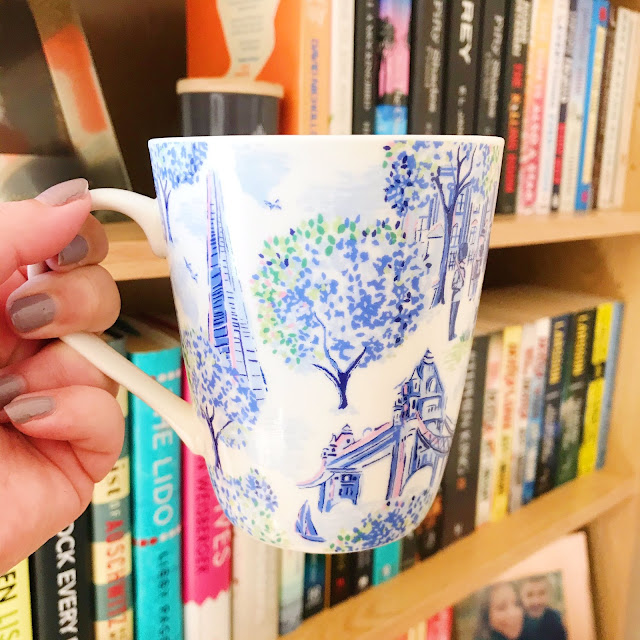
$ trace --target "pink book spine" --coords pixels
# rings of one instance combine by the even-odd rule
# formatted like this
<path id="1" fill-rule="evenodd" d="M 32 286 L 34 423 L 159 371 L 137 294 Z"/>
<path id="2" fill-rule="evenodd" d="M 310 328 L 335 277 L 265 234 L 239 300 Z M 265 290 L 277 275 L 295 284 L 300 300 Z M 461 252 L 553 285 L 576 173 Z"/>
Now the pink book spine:
<path id="1" fill-rule="evenodd" d="M 205 461 L 202 457 L 195 455 L 183 446 L 183 496 L 183 591 L 185 640 L 230 640 L 231 613 L 230 606 L 232 527 L 222 510 L 213 490 Z M 183 398 L 190 402 L 190 393 L 186 373 L 183 377 Z"/>
<path id="2" fill-rule="evenodd" d="M 428 640 L 451 640 L 452 628 L 453 612 L 451 607 L 447 607 L 431 617 L 428 621 L 427 628 L 427 636 Z"/>

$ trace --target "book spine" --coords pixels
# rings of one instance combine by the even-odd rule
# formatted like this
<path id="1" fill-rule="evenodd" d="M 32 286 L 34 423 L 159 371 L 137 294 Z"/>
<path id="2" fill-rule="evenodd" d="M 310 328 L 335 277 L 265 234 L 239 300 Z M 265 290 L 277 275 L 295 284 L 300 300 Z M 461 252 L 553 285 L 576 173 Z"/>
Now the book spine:
<path id="1" fill-rule="evenodd" d="M 303 612 L 303 618 L 306 619 L 320 612 L 324 607 L 325 577 L 325 556 L 321 554 L 305 554 L 304 581 Z"/>
<path id="2" fill-rule="evenodd" d="M 496 454 L 494 466 L 494 485 L 490 520 L 495 522 L 507 515 L 509 502 L 512 451 L 517 403 L 517 389 L 520 372 L 519 362 L 522 333 L 522 326 L 510 326 L 505 328 L 503 335 L 503 362 L 501 383 L 503 388 L 502 401 L 496 446 Z"/>
<path id="3" fill-rule="evenodd" d="M 408 114 L 408 132 L 414 134 L 423 134 L 432 135 L 442 133 L 442 109 L 446 60 L 444 55 L 445 35 L 445 27 L 450 0 L 413 0 L 411 27 L 410 78 Z"/>
<path id="4" fill-rule="evenodd" d="M 494 481 L 494 468 L 496 459 L 497 441 L 497 432 L 502 401 L 501 397 L 502 391 L 501 381 L 502 359 L 502 333 L 497 333 L 490 336 L 487 355 L 487 367 L 482 414 L 482 434 L 479 467 L 476 513 L 476 528 L 490 520 Z"/>
<path id="5" fill-rule="evenodd" d="M 400 565 L 401 546 L 399 540 L 373 549 L 373 567 L 372 571 L 373 581 L 373 585 L 378 585 L 387 581 L 399 573 Z"/>
<path id="6" fill-rule="evenodd" d="M 330 568 L 329 606 L 334 606 L 347 599 L 352 595 L 352 587 L 353 583 L 352 574 L 352 554 L 344 553 L 341 553 L 329 556 Z"/>
<path id="7" fill-rule="evenodd" d="M 372 550 L 365 550 L 354 553 L 354 556 L 353 593 L 356 594 L 360 593 L 366 590 L 371 586 L 372 580 L 373 552 Z"/>
<path id="8" fill-rule="evenodd" d="M 417 542 L 415 531 L 410 532 L 401 539 L 401 547 L 400 572 L 408 570 L 415 564 L 418 559 Z"/>
<path id="9" fill-rule="evenodd" d="M 280 553 L 279 613 L 279 633 L 283 635 L 294 630 L 302 623 L 303 613 L 304 580 L 305 560 L 305 553 L 284 548 Z"/>
<path id="10" fill-rule="evenodd" d="M 253 640 L 275 640 L 278 636 L 278 601 L 279 550 L 250 536 L 238 528 L 234 528 L 232 570 L 233 574 L 232 587 L 232 638 L 249 638 Z"/>
<path id="11" fill-rule="evenodd" d="M 542 495 L 553 487 L 557 457 L 556 444 L 560 430 L 560 410 L 562 390 L 562 378 L 569 325 L 569 314 L 552 318 L 548 355 L 547 359 L 548 363 L 545 382 L 543 413 L 542 417 L 543 423 L 536 474 L 535 496 Z"/>
<path id="12" fill-rule="evenodd" d="M 536 328 L 534 323 L 529 323 L 523 326 L 518 379 L 516 394 L 516 404 L 511 464 L 511 472 L 509 502 L 509 512 L 513 512 L 522 507 L 524 478 L 524 467 L 529 409 L 529 402 L 534 371 L 536 343 Z"/>
<path id="13" fill-rule="evenodd" d="M 578 170 L 578 178 L 575 206 L 576 210 L 587 210 L 592 204 L 591 189 L 596 131 L 602 82 L 602 75 L 604 60 L 604 55 L 608 25 L 609 4 L 608 0 L 595 0 L 592 17 L 590 47 L 589 51 L 587 81 L 585 91 L 585 101 Z"/>
<path id="14" fill-rule="evenodd" d="M 597 207 L 599 200 L 600 179 L 602 174 L 602 161 L 609 103 L 609 97 L 612 83 L 614 52 L 615 46 L 618 8 L 611 5 L 609 13 L 609 24 L 607 29 L 599 104 L 600 106 L 597 119 L 592 179 L 591 184 L 591 202 L 593 207 Z"/>
<path id="15" fill-rule="evenodd" d="M 198 640 L 206 636 L 214 640 L 230 640 L 231 634 L 230 589 L 231 583 L 232 525 L 226 517 L 213 490 L 206 462 L 202 457 L 194 454 L 182 444 L 182 555 L 184 622 L 184 640 Z M 182 397 L 190 403 L 191 396 L 183 363 L 182 378 Z"/>
<path id="16" fill-rule="evenodd" d="M 33 640 L 31 591 L 29 571 L 29 560 L 25 559 L 5 573 L 0 575 L 0 637 L 4 640 Z"/>
<path id="17" fill-rule="evenodd" d="M 534 368 L 530 391 L 524 463 L 523 494 L 522 500 L 523 504 L 528 504 L 534 497 L 537 466 L 543 421 L 544 391 L 544 384 L 547 368 L 551 322 L 549 318 L 542 318 L 535 322 L 536 334 L 536 339 L 534 359 Z"/>
<path id="18" fill-rule="evenodd" d="M 567 34 L 562 65 L 562 74 L 560 88 L 560 99 L 558 123 L 551 202 L 551 211 L 558 211 L 560 203 L 560 192 L 567 118 L 570 96 L 573 61 L 573 56 L 575 45 L 578 0 L 570 0 Z"/>
<path id="19" fill-rule="evenodd" d="M 561 409 L 561 429 L 555 483 L 556 487 L 577 477 L 579 452 L 583 435 L 583 422 L 585 418 L 585 410 L 590 373 L 590 361 L 592 361 L 592 350 L 594 346 L 594 326 L 596 318 L 596 308 L 574 314 L 573 343 L 571 356 L 567 362 Z"/>
<path id="20" fill-rule="evenodd" d="M 478 60 L 480 52 L 480 39 L 481 17 L 485 0 L 452 0 L 448 31 L 450 35 L 447 45 L 447 65 L 444 106 L 444 133 L 454 135 L 469 135 L 474 133 L 478 76 Z"/>
<path id="21" fill-rule="evenodd" d="M 443 510 L 442 487 L 439 487 L 433 502 L 427 514 L 423 520 L 418 526 L 415 531 L 418 554 L 421 560 L 427 559 L 441 548 L 442 538 L 442 522 Z"/>
<path id="22" fill-rule="evenodd" d="M 609 91 L 606 112 L 606 122 L 604 128 L 604 139 L 596 204 L 597 208 L 609 208 L 613 206 L 613 199 L 618 146 L 626 85 L 626 73 L 634 21 L 632 12 L 626 8 L 620 7 L 616 13 L 616 31 Z"/>
<path id="23" fill-rule="evenodd" d="M 68 640 L 73 638 L 94 639 L 93 593 L 91 568 L 90 519 L 89 507 L 83 514 L 40 547 L 31 557 L 32 612 L 34 635 L 39 640 Z"/>
<path id="24" fill-rule="evenodd" d="M 625 77 L 625 86 L 618 147 L 615 165 L 615 179 L 613 191 L 613 207 L 622 207 L 624 198 L 629 160 L 629 152 L 638 77 L 638 70 L 640 62 L 640 13 L 632 12 L 632 27 L 631 46 L 628 52 L 628 62 Z"/>
<path id="25" fill-rule="evenodd" d="M 551 0 L 533 0 L 530 37 L 524 95 L 524 108 L 520 148 L 518 184 L 516 203 L 518 213 L 531 215 L 535 210 L 540 158 L 540 147 L 551 34 L 551 20 L 553 13 L 553 4 Z"/>
<path id="26" fill-rule="evenodd" d="M 442 483 L 443 503 L 442 546 L 444 547 L 474 530 L 476 519 L 476 504 L 482 432 L 482 399 L 485 387 L 485 379 L 487 367 L 488 336 L 478 336 L 473 340 L 456 428 Z"/>
<path id="27" fill-rule="evenodd" d="M 406 134 L 408 127 L 408 104 L 410 61 L 410 46 L 411 0 L 380 0 L 379 11 L 380 44 L 381 48 L 378 84 L 378 98 L 376 110 L 375 134 Z"/>
<path id="28" fill-rule="evenodd" d="M 133 637 L 133 608 L 130 479 L 128 391 L 120 386 L 117 397 L 125 419 L 125 438 L 121 453 L 115 465 L 103 480 L 95 485 L 91 505 L 91 533 L 92 571 L 95 599 L 94 606 L 95 620 L 94 624 L 96 640 L 128 639 Z M 126 355 L 124 336 L 109 338 L 109 344 L 121 354 Z"/>
<path id="29" fill-rule="evenodd" d="M 352 133 L 357 134 L 374 134 L 374 129 L 378 90 L 378 70 L 379 66 L 378 33 L 379 0 L 361 0 L 355 3 L 355 30 L 353 77 L 353 122 Z"/>
<path id="30" fill-rule="evenodd" d="M 496 135 L 497 129 L 498 103 L 502 68 L 503 50 L 505 32 L 506 0 L 485 0 L 480 33 L 481 52 L 479 56 L 478 87 L 478 95 L 476 103 L 475 128 L 475 134 L 491 136 Z"/>
<path id="31" fill-rule="evenodd" d="M 524 86 L 526 75 L 529 37 L 530 33 L 532 4 L 530 0 L 509 0 L 507 16 L 506 45 L 503 65 L 502 86 L 498 114 L 498 136 L 505 138 L 505 144 L 496 211 L 500 213 L 514 213 L 516 208 L 516 200 L 518 177 L 518 165 L 524 96 Z"/>
<path id="32" fill-rule="evenodd" d="M 604 466 L 606 455 L 612 403 L 617 369 L 617 361 L 619 352 L 624 306 L 622 302 L 613 302 L 613 307 L 609 342 L 607 356 L 602 404 L 597 440 L 596 469 L 600 469 Z"/>
<path id="33" fill-rule="evenodd" d="M 144 402 L 130 393 L 129 406 L 131 421 L 131 467 L 133 522 L 134 626 L 139 637 L 169 640 L 183 635 L 183 608 L 181 588 L 181 447 L 178 437 L 168 424 Z M 129 358 L 133 363 L 176 395 L 181 394 L 181 372 L 180 351 L 177 347 L 160 351 L 130 353 Z"/>
<path id="34" fill-rule="evenodd" d="M 535 212 L 539 214 L 545 214 L 550 212 L 554 180 L 554 168 L 557 145 L 561 91 L 561 87 L 563 80 L 563 69 L 570 11 L 569 0 L 553 0 L 553 15 L 551 21 L 551 38 L 546 83 L 544 110 L 543 111 L 538 173 L 539 173 L 535 208 Z"/>
<path id="35" fill-rule="evenodd" d="M 355 2 L 341 2 L 337 0 L 333 0 L 331 4 L 331 34 L 330 41 L 331 45 L 330 98 L 330 117 L 329 130 L 330 134 L 346 135 L 352 132 L 353 120 L 352 116 L 353 104 L 353 88 L 354 36 Z"/>
<path id="36" fill-rule="evenodd" d="M 565 211 L 572 211 L 575 205 L 580 151 L 580 138 L 584 116 L 584 107 L 590 36 L 590 28 L 592 12 L 592 0 L 578 0 L 577 6 L 576 25 L 572 58 L 571 81 L 565 131 L 558 209 Z"/>
<path id="37" fill-rule="evenodd" d="M 429 640 L 451 640 L 453 627 L 453 607 L 446 607 L 429 618 L 427 624 L 427 631 L 426 638 Z"/>

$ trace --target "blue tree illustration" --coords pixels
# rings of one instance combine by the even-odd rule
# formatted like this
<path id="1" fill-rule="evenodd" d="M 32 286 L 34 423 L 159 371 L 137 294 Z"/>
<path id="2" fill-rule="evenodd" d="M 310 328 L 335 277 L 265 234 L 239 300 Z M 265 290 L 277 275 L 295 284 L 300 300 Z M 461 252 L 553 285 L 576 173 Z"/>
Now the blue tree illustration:
<path id="1" fill-rule="evenodd" d="M 183 353 L 191 391 L 200 415 L 206 422 L 210 430 L 216 461 L 216 469 L 221 470 L 220 453 L 220 444 L 237 449 L 245 447 L 247 436 L 256 420 L 258 409 L 258 402 L 252 389 L 241 381 L 245 378 L 239 375 L 227 362 L 226 356 L 213 347 L 203 332 L 198 330 L 186 330 L 183 335 Z"/>
<path id="2" fill-rule="evenodd" d="M 293 368 L 304 360 L 309 361 L 335 385 L 339 398 L 338 409 L 348 407 L 347 387 L 354 370 L 379 359 L 389 350 L 401 345 L 406 335 L 416 329 L 419 318 L 424 309 L 424 288 L 422 280 L 426 274 L 415 243 L 409 244 L 399 230 L 400 222 L 378 221 L 371 227 L 362 227 L 359 218 L 336 218 L 326 222 L 321 214 L 289 230 L 287 235 L 277 236 L 265 241 L 258 272 L 254 274 L 251 289 L 259 304 L 258 315 L 263 343 L 268 345 Z"/>
<path id="3" fill-rule="evenodd" d="M 164 209 L 168 241 L 173 242 L 169 216 L 168 214 L 170 197 L 173 189 L 182 184 L 193 184 L 199 180 L 199 171 L 205 159 L 207 151 L 207 142 L 195 142 L 191 143 L 174 141 L 169 141 L 152 146 L 154 170 L 154 182 L 157 194 L 161 197 Z"/>

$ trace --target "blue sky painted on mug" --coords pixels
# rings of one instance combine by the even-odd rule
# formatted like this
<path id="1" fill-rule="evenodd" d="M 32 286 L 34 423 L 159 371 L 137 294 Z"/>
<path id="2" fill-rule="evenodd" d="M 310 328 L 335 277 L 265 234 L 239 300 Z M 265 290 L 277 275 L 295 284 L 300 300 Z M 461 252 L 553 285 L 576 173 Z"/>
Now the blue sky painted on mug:
<path id="1" fill-rule="evenodd" d="M 278 184 L 289 171 L 286 154 L 279 154 L 272 150 L 267 154 L 262 149 L 244 145 L 237 147 L 234 151 L 236 162 L 236 171 L 244 191 L 253 198 L 261 205 L 268 199 L 271 189 Z"/>

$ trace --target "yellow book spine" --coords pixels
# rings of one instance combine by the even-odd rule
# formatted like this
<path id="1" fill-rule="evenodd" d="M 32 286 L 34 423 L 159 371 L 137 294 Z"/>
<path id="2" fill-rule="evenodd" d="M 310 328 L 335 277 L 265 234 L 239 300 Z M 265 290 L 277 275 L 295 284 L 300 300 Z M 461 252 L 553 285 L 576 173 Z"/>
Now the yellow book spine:
<path id="1" fill-rule="evenodd" d="M 31 601 L 28 560 L 23 560 L 11 570 L 0 576 L 0 640 L 33 640 L 31 609 Z"/>
<path id="2" fill-rule="evenodd" d="M 604 377 L 613 312 L 613 303 L 604 303 L 599 305 L 596 311 L 593 346 L 591 359 L 592 373 L 588 386 L 583 425 L 583 434 L 578 459 L 578 477 L 594 471 L 596 461 L 601 409 L 604 387 Z"/>
<path id="3" fill-rule="evenodd" d="M 494 485 L 491 515 L 491 521 L 498 521 L 507 515 L 510 491 L 512 444 L 517 405 L 517 389 L 522 331 L 522 326 L 508 326 L 503 332 L 502 406 L 499 416 L 500 424 L 498 430 L 498 438 L 494 471 Z"/>

